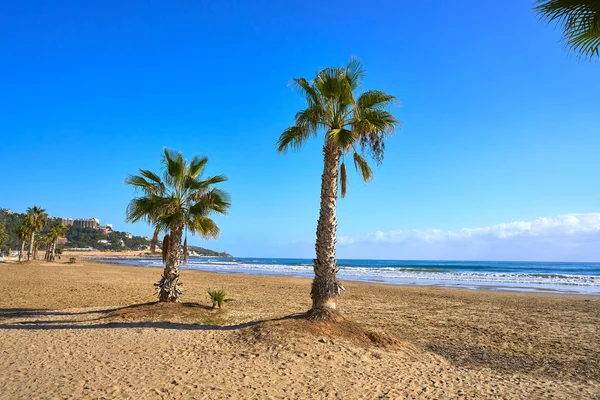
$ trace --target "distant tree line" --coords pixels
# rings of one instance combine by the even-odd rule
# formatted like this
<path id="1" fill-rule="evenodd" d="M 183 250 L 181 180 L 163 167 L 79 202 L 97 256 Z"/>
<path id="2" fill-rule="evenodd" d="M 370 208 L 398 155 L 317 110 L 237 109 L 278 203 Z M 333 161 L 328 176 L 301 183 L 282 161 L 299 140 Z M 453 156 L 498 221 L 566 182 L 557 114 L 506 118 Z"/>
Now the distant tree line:
<path id="1" fill-rule="evenodd" d="M 47 218 L 40 223 L 41 229 L 35 232 L 33 249 L 34 253 L 37 248 L 51 252 L 53 249 L 92 248 L 103 251 L 123 251 L 127 250 L 142 251 L 149 249 L 150 241 L 146 238 L 119 231 L 111 231 L 107 234 L 103 229 L 86 228 L 74 226 L 65 227 L 63 231 L 56 229 L 58 219 Z M 32 234 L 23 235 L 22 228 L 27 225 L 27 213 L 10 213 L 6 210 L 0 210 L 0 252 L 6 252 L 9 248 L 14 251 L 20 249 L 24 240 L 27 239 L 25 245 L 26 251 Z M 231 255 L 190 245 L 190 249 L 201 255 L 227 257 Z M 57 246 L 58 240 L 63 234 L 68 243 Z"/>

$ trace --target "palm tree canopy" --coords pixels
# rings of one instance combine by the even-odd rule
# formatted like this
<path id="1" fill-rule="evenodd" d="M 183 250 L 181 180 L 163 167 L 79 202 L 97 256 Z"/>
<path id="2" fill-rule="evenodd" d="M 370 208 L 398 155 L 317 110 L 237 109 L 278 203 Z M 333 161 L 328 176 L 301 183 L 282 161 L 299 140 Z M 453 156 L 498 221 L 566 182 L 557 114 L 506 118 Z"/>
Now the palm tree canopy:
<path id="1" fill-rule="evenodd" d="M 384 138 L 394 132 L 399 123 L 388 110 L 389 106 L 398 101 L 395 97 L 384 92 L 376 90 L 366 91 L 357 96 L 357 91 L 362 88 L 362 81 L 365 76 L 365 71 L 359 59 L 352 58 L 346 67 L 324 69 L 318 72 L 312 82 L 300 77 L 293 79 L 293 86 L 306 98 L 307 108 L 297 113 L 295 117 L 295 125 L 286 129 L 281 135 L 277 143 L 277 151 L 282 152 L 289 150 L 299 150 L 310 138 L 316 136 L 320 131 L 324 133 L 326 143 L 331 143 L 343 154 L 351 157 L 355 167 L 365 182 L 372 180 L 372 171 L 366 159 L 368 155 L 378 164 L 382 162 L 385 148 Z M 340 177 L 343 197 L 346 191 L 346 173 L 345 162 L 342 156 Z"/>
<path id="2" fill-rule="evenodd" d="M 33 207 L 29 207 L 26 212 L 26 222 L 30 231 L 35 232 L 42 230 L 47 221 L 47 215 L 44 211 L 46 210 L 34 205 Z"/>
<path id="3" fill-rule="evenodd" d="M 64 236 L 67 230 L 67 229 L 61 222 L 57 222 L 59 223 L 54 224 L 51 228 L 47 235 L 50 241 L 52 242 L 55 240 Z"/>
<path id="4" fill-rule="evenodd" d="M 29 228 L 26 222 L 24 222 L 16 226 L 14 230 L 16 235 L 19 240 L 24 241 L 30 236 L 29 229 Z"/>
<path id="5" fill-rule="evenodd" d="M 588 57 L 599 56 L 600 40 L 600 0 L 537 0 L 537 5 L 534 9 L 539 15 L 551 22 L 556 21 L 563 27 L 563 34 L 568 45 L 578 52 Z"/>
<path id="6" fill-rule="evenodd" d="M 204 169 L 209 158 L 196 156 L 190 161 L 184 160 L 181 152 L 164 149 L 163 161 L 164 172 L 162 178 L 157 174 L 147 170 L 139 170 L 140 175 L 129 175 L 124 182 L 142 191 L 142 195 L 133 199 L 127 208 L 126 217 L 128 222 L 146 221 L 159 227 L 165 232 L 177 226 L 181 226 L 187 228 L 191 234 L 196 234 L 207 238 L 211 237 L 216 238 L 219 234 L 219 228 L 210 217 L 213 213 L 226 214 L 230 204 L 230 197 L 226 192 L 212 186 L 227 180 L 225 176 L 219 175 L 203 178 Z"/>

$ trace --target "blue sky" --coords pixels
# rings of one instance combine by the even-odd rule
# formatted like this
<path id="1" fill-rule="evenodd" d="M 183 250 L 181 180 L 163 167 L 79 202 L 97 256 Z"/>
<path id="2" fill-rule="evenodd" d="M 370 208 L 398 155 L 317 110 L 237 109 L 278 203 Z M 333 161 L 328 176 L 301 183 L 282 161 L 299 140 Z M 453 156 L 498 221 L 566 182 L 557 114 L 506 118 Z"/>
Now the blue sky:
<path id="1" fill-rule="evenodd" d="M 367 258 L 557 259 L 600 260 L 596 245 L 600 236 L 600 192 L 599 63 L 579 60 L 562 46 L 559 29 L 538 20 L 529 2 L 407 2 L 403 1 L 343 2 L 292 1 L 280 2 L 181 1 L 177 2 L 5 2 L 0 2 L 0 163 L 5 183 L 0 192 L 0 205 L 18 211 L 37 203 L 52 215 L 72 217 L 96 217 L 120 230 L 149 235 L 149 226 L 124 223 L 125 208 L 134 192 L 122 183 L 125 176 L 140 167 L 158 170 L 163 146 L 180 150 L 187 156 L 209 155 L 209 173 L 225 173 L 231 180 L 222 186 L 233 195 L 231 214 L 218 219 L 223 234 L 219 240 L 208 242 L 195 238 L 193 243 L 243 256 L 312 257 L 322 163 L 319 139 L 295 154 L 276 155 L 275 141 L 304 103 L 287 85 L 292 77 L 308 77 L 322 67 L 344 65 L 351 55 L 361 57 L 367 70 L 366 89 L 382 89 L 399 97 L 401 106 L 393 110 L 404 125 L 388 142 L 384 165 L 375 169 L 375 181 L 366 186 L 351 173 L 347 198 L 339 202 L 339 256 Z M 466 228 L 490 229 L 515 222 L 531 224 L 510 241 L 500 235 L 452 240 L 445 237 Z M 551 232 L 531 230 L 542 217 L 567 226 Z M 448 233 L 437 239 L 422 234 L 433 229 Z M 543 244 L 527 246 L 532 237 Z"/>

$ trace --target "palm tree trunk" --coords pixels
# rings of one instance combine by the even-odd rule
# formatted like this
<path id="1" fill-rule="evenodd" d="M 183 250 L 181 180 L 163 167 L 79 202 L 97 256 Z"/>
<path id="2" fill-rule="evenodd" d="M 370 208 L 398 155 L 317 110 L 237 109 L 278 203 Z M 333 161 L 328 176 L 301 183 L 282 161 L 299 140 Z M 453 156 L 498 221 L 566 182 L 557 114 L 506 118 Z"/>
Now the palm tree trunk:
<path id="1" fill-rule="evenodd" d="M 183 229 L 183 226 L 179 226 L 172 230 L 168 238 L 169 242 L 164 271 L 161 281 L 156 286 L 158 287 L 159 291 L 158 295 L 161 302 L 173 302 L 178 300 L 182 293 L 182 291 L 179 285 L 179 270 L 181 254 L 181 241 Z"/>
<path id="2" fill-rule="evenodd" d="M 314 262 L 314 268 L 315 278 L 313 279 L 311 292 L 312 308 L 307 315 L 308 319 L 321 320 L 336 320 L 338 316 L 336 309 L 336 298 L 343 288 L 337 279 L 336 275 L 338 271 L 336 260 L 336 238 L 337 224 L 336 209 L 337 203 L 339 163 L 340 155 L 339 149 L 332 142 L 328 140 L 324 147 L 324 168 L 322 176 L 320 210 L 316 234 L 317 238 L 315 247 L 316 255 Z"/>
<path id="3" fill-rule="evenodd" d="M 19 254 L 19 259 L 18 257 L 19 262 L 21 262 L 23 258 L 23 256 L 25 245 L 25 240 L 22 240 L 21 248 Z"/>
<path id="4" fill-rule="evenodd" d="M 160 232 L 160 228 L 158 227 L 156 227 L 154 233 L 151 243 L 151 251 L 153 254 L 156 250 L 156 248 L 158 241 L 158 237 Z"/>
<path id="5" fill-rule="evenodd" d="M 57 242 L 57 240 L 54 240 L 51 245 L 50 261 L 54 261 L 55 259 L 55 250 Z"/>
<path id="6" fill-rule="evenodd" d="M 35 236 L 35 232 L 33 231 L 31 234 L 30 245 L 28 255 L 28 260 L 32 260 L 31 259 L 33 255 L 34 241 Z"/>

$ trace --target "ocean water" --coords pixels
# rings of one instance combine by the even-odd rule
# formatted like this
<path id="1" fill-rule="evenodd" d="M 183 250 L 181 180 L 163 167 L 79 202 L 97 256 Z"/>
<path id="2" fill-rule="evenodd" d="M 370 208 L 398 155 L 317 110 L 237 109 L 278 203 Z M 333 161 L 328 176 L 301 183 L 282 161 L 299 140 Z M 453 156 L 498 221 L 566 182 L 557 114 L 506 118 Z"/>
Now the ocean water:
<path id="1" fill-rule="evenodd" d="M 550 262 L 502 262 L 480 261 L 412 261 L 390 260 L 365 260 L 339 259 L 338 263 L 339 269 L 338 277 L 343 280 L 375 282 L 394 284 L 417 285 L 452 286 L 475 289 L 482 288 L 497 290 L 540 291 L 552 291 L 600 295 L 600 263 Z M 304 277 L 313 277 L 312 260 L 308 259 L 262 258 L 211 258 L 191 257 L 187 265 L 181 268 L 223 273 L 240 273 L 266 275 L 282 275 Z M 104 261 L 141 266 L 162 267 L 160 259 L 135 259 L 106 260 Z"/>

